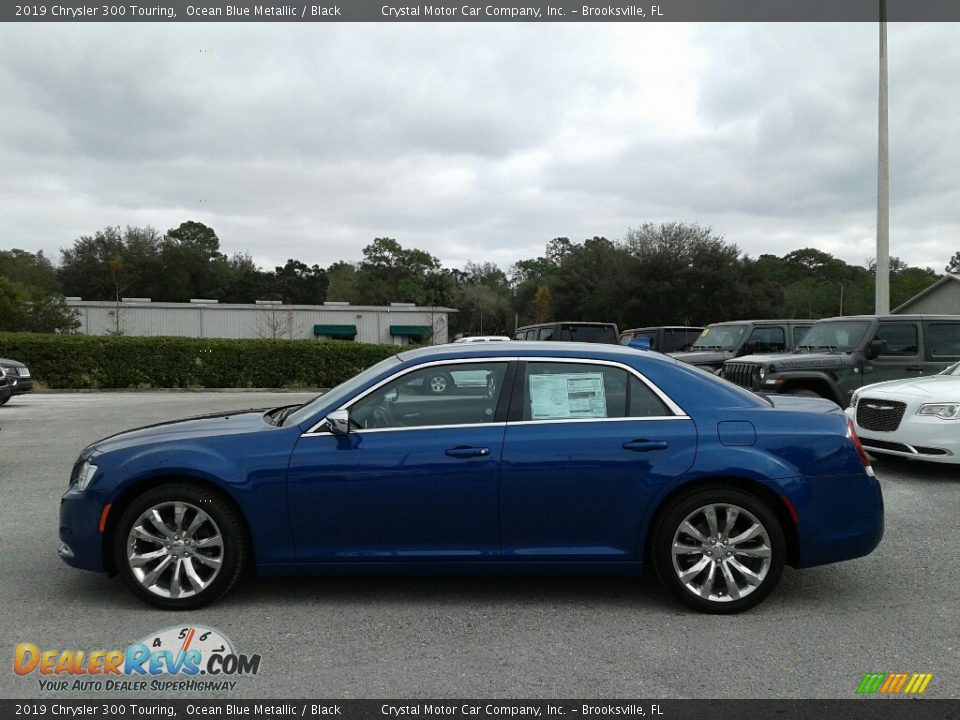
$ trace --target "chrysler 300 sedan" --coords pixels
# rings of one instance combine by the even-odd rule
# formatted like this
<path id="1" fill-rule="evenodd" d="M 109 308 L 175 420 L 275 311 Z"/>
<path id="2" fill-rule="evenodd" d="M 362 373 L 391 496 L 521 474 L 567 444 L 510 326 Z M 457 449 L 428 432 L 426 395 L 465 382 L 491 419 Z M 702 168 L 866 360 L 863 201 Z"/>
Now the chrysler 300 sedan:
<path id="1" fill-rule="evenodd" d="M 877 547 L 883 532 L 882 493 L 850 423 L 836 405 L 824 400 L 790 396 L 762 397 L 670 357 L 609 345 L 515 342 L 443 346 L 407 351 L 383 361 L 304 405 L 191 419 L 128 431 L 92 444 L 78 458 L 61 504 L 59 554 L 70 566 L 120 575 L 135 594 L 160 608 L 187 610 L 225 594 L 246 568 L 264 576 L 283 573 L 551 573 L 640 574 L 650 567 L 677 597 L 703 612 L 732 613 L 754 606 L 774 589 L 785 565 L 807 567 L 863 556 Z M 430 396 L 404 389 L 439 370 L 485 374 L 487 382 Z"/>

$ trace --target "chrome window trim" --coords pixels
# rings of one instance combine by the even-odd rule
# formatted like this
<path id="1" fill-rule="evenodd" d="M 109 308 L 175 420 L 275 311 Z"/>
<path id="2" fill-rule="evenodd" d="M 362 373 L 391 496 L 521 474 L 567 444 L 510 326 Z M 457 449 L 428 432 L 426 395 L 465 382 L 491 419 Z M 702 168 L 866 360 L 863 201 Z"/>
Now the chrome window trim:
<path id="1" fill-rule="evenodd" d="M 496 356 L 491 358 L 466 358 L 448 359 L 433 361 L 416 365 L 406 369 L 402 372 L 390 376 L 377 383 L 337 408 L 335 410 L 349 410 L 350 407 L 385 385 L 413 372 L 436 366 L 466 364 L 475 364 L 487 362 L 507 364 L 517 358 Z M 457 427 L 465 427 L 465 425 L 441 425 L 437 426 L 423 426 L 407 428 L 381 428 L 376 430 L 410 430 L 426 428 Z M 326 420 L 324 418 L 300 436 L 304 437 L 319 432 L 322 428 L 326 428 Z M 495 423 L 479 423 L 480 426 L 489 426 Z M 350 432 L 361 432 L 361 430 L 355 430 Z"/>
<path id="2" fill-rule="evenodd" d="M 606 366 L 624 370 L 638 379 L 664 403 L 674 415 L 606 418 L 564 418 L 483 423 L 455 424 L 389 428 L 372 428 L 351 430 L 351 434 L 362 434 L 374 432 L 388 432 L 481 427 L 504 427 L 514 425 L 613 422 L 632 421 L 636 422 L 657 421 L 690 420 L 690 416 L 664 392 L 641 373 L 630 366 L 615 361 L 590 358 L 576 358 L 504 356 L 496 356 L 488 360 L 495 363 L 526 362 L 565 364 L 584 364 Z M 483 358 L 459 358 L 434 361 L 417 365 L 384 379 L 336 409 L 347 410 L 353 405 L 383 386 L 412 372 L 435 366 L 466 364 L 474 364 L 487 360 Z M 325 418 L 301 434 L 301 438 L 332 434 L 327 426 Z"/>

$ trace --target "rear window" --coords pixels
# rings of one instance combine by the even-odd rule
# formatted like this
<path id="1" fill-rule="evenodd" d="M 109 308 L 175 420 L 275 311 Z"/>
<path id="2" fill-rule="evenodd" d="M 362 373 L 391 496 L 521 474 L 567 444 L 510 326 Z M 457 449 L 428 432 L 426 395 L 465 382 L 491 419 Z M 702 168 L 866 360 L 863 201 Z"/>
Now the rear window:
<path id="1" fill-rule="evenodd" d="M 561 335 L 560 339 L 566 341 L 596 343 L 605 343 L 618 344 L 617 332 L 613 326 L 565 324 L 561 328 Z"/>
<path id="2" fill-rule="evenodd" d="M 933 360 L 948 360 L 960 357 L 960 323 L 930 323 L 925 329 L 928 359 Z"/>

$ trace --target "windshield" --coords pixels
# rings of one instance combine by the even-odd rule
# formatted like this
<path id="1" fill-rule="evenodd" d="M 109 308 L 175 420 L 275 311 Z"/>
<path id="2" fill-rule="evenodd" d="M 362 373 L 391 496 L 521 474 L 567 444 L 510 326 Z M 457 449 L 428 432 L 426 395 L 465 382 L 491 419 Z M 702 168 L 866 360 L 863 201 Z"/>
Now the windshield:
<path id="1" fill-rule="evenodd" d="M 799 349 L 804 350 L 835 350 L 843 352 L 849 352 L 855 350 L 861 343 L 871 323 L 865 321 L 829 321 L 829 322 L 816 322 L 803 339 Z"/>
<path id="2" fill-rule="evenodd" d="M 402 363 L 396 356 L 391 356 L 370 367 L 335 387 L 328 392 L 317 396 L 284 419 L 282 425 L 289 426 L 298 424 L 312 417 L 323 406 L 340 401 L 348 396 L 388 368 Z"/>
<path id="3" fill-rule="evenodd" d="M 730 351 L 736 350 L 740 345 L 748 327 L 747 325 L 718 325 L 705 328 L 691 348 L 692 351 L 703 351 L 707 350 Z"/>
<path id="4" fill-rule="evenodd" d="M 950 366 L 943 370 L 940 374 L 943 375 L 950 375 L 960 377 L 960 361 Z"/>

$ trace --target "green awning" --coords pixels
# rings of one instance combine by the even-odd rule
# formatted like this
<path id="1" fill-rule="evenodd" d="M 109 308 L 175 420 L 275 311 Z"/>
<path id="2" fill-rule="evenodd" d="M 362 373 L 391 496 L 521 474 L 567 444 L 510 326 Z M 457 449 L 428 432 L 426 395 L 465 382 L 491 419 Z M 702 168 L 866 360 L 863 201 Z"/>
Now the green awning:
<path id="1" fill-rule="evenodd" d="M 394 336 L 401 336 L 424 337 L 431 335 L 432 331 L 429 326 L 390 325 L 390 334 Z"/>
<path id="2" fill-rule="evenodd" d="M 356 325 L 326 325 L 318 324 L 314 326 L 314 336 L 327 336 L 349 338 L 354 338 L 357 333 L 357 329 Z"/>

